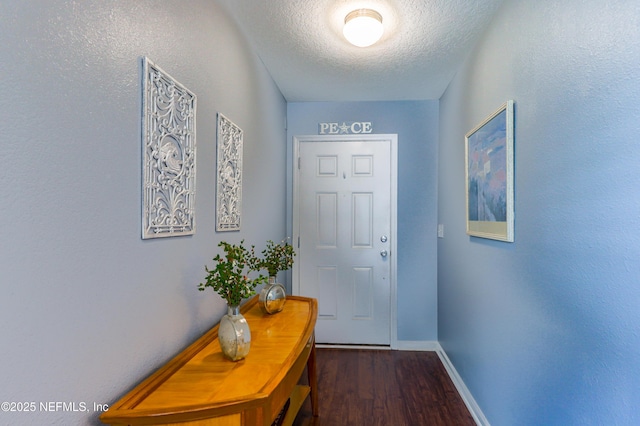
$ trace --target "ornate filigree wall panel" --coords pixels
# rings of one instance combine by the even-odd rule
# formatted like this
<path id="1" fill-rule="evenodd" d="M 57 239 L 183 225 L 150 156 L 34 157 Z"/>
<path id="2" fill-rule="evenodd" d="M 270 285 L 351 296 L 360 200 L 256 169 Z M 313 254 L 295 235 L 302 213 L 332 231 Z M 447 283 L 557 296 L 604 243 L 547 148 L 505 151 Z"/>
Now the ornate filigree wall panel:
<path id="1" fill-rule="evenodd" d="M 241 129 L 223 115 L 218 112 L 217 123 L 217 192 L 216 215 L 216 231 L 233 231 L 240 230 L 241 218 L 242 176 L 243 138 L 243 133 Z"/>
<path id="2" fill-rule="evenodd" d="M 188 235 L 195 233 L 195 193 L 196 171 L 196 96 L 153 63 L 147 58 L 143 58 L 143 130 L 142 134 L 143 154 L 143 200 L 142 239 Z"/>

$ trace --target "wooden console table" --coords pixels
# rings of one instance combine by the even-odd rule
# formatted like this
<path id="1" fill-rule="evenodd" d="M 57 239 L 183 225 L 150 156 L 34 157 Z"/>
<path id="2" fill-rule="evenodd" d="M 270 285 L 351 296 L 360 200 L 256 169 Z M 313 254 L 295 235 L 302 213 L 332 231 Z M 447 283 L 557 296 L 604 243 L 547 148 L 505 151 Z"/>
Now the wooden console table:
<path id="1" fill-rule="evenodd" d="M 304 401 L 310 393 L 313 415 L 318 416 L 314 329 L 317 316 L 317 303 L 315 299 L 289 296 L 282 312 L 273 315 L 263 314 L 259 308 L 257 295 L 240 309 L 250 325 L 252 338 L 250 352 L 244 360 L 233 362 L 223 358 L 217 337 L 218 324 L 164 366 L 133 389 L 100 416 L 102 423 L 113 425 L 213 426 L 250 425 L 270 426 L 289 399 L 289 407 L 283 424 L 291 424 Z M 307 365 L 309 386 L 297 384 Z"/>

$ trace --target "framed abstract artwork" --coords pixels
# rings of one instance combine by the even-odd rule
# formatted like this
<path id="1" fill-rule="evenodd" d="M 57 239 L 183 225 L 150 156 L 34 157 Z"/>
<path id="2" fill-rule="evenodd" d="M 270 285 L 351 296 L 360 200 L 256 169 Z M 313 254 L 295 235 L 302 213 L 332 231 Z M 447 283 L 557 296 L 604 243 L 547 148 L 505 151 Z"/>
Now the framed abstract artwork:
<path id="1" fill-rule="evenodd" d="M 241 221 L 242 183 L 243 139 L 243 131 L 226 117 L 218 112 L 217 121 L 217 167 L 216 208 L 216 231 L 240 231 Z"/>
<path id="2" fill-rule="evenodd" d="M 509 242 L 514 242 L 514 102 L 509 100 L 466 135 L 465 140 L 466 227 L 467 235 Z"/>
<path id="3" fill-rule="evenodd" d="M 143 162 L 142 219 L 142 239 L 190 235 L 195 233 L 196 134 L 196 96 L 144 56 L 142 60 L 143 75 L 142 112 L 142 158 Z"/>

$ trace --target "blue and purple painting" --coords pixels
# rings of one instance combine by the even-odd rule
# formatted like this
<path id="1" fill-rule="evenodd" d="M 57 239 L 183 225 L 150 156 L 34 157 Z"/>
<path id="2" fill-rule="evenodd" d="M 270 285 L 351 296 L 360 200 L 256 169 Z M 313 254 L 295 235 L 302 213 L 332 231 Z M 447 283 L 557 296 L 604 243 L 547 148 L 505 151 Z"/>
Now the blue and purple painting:
<path id="1" fill-rule="evenodd" d="M 506 109 L 502 111 L 467 138 L 468 196 L 468 221 L 507 222 L 507 179 L 506 136 Z"/>

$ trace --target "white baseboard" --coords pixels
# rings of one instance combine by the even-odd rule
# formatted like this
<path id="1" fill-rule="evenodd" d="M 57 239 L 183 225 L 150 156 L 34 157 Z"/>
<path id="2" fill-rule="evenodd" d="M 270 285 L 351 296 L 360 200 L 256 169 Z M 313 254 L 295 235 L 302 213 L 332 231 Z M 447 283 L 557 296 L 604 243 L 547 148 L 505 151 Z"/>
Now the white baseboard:
<path id="1" fill-rule="evenodd" d="M 436 352 L 460 395 L 475 421 L 478 426 L 490 426 L 490 424 L 460 376 L 448 357 L 446 353 L 438 342 Z"/>
<path id="2" fill-rule="evenodd" d="M 405 351 L 437 351 L 438 349 L 442 349 L 437 341 L 396 341 L 392 346 L 393 349 Z"/>

